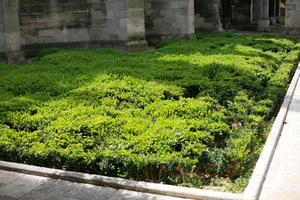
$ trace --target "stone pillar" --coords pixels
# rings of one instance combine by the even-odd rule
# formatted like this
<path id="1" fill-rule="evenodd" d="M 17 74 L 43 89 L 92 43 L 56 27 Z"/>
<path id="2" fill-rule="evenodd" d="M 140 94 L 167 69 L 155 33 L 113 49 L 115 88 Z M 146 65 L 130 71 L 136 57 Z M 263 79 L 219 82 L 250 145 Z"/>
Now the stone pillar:
<path id="1" fill-rule="evenodd" d="M 227 12 L 229 7 L 231 7 L 230 0 L 223 1 L 217 0 L 195 0 L 195 21 L 194 25 L 196 31 L 204 31 L 208 32 L 217 31 L 223 31 L 223 22 L 225 28 L 229 27 L 228 23 L 230 19 L 229 19 L 230 14 L 231 13 Z"/>
<path id="2" fill-rule="evenodd" d="M 300 34 L 300 1 L 298 0 L 287 0 L 286 3 L 286 23 L 285 25 L 287 29 L 293 29 L 293 32 L 296 34 Z"/>
<path id="3" fill-rule="evenodd" d="M 260 11 L 260 0 L 252 0 L 251 5 L 252 3 L 252 19 L 251 23 L 253 24 L 257 24 L 258 22 Z"/>
<path id="4" fill-rule="evenodd" d="M 270 11 L 269 13 L 271 25 L 275 25 L 279 24 L 279 17 L 280 1 L 278 0 L 270 0 L 270 8 L 269 6 Z"/>
<path id="5" fill-rule="evenodd" d="M 261 0 L 260 3 L 260 10 L 258 22 L 258 31 L 265 32 L 269 32 L 270 30 L 270 26 L 269 9 L 269 0 Z"/>
<path id="6" fill-rule="evenodd" d="M 127 40 L 128 40 L 126 45 L 128 49 L 128 51 L 137 51 L 145 49 L 148 45 L 147 41 L 145 39 L 145 10 L 144 0 L 128 0 L 126 1 L 127 13 Z"/>
<path id="7" fill-rule="evenodd" d="M 90 11 L 91 19 L 91 23 L 89 29 L 90 44 L 91 48 L 116 48 L 128 51 L 137 51 L 146 49 L 148 45 L 145 39 L 145 29 L 144 0 L 101 0 L 103 1 L 95 0 L 91 0 L 91 7 Z"/>
<path id="8" fill-rule="evenodd" d="M 3 0 L 0 0 L 0 63 L 5 61 L 6 63 L 6 38 L 4 28 L 4 17 Z"/>
<path id="9" fill-rule="evenodd" d="M 222 0 L 222 7 L 223 21 L 223 25 L 225 29 L 229 29 L 231 26 L 231 15 L 232 13 L 231 8 L 232 4 L 231 0 Z"/>
<path id="10" fill-rule="evenodd" d="M 145 0 L 146 26 L 146 38 L 150 43 L 154 44 L 161 40 L 178 39 L 195 39 L 195 31 L 194 20 L 195 16 L 194 5 L 194 0 Z"/>
<path id="11" fill-rule="evenodd" d="M 270 23 L 271 25 L 275 25 L 276 23 L 276 5 L 275 0 L 270 0 L 269 3 L 269 11 Z"/>
<path id="12" fill-rule="evenodd" d="M 232 23 L 235 27 L 245 29 L 242 27 L 247 26 L 251 23 L 251 3 L 250 1 L 242 0 L 236 0 L 232 1 Z"/>
<path id="13" fill-rule="evenodd" d="M 279 24 L 280 22 L 280 1 L 275 0 L 275 11 L 276 23 Z"/>
<path id="14" fill-rule="evenodd" d="M 217 22 L 215 26 L 215 30 L 219 32 L 220 32 L 224 31 L 223 26 L 222 20 L 221 18 L 221 14 L 220 12 L 222 8 L 221 1 L 222 0 L 215 0 L 213 4 L 213 7 L 215 11 L 216 15 L 216 22 Z"/>
<path id="15" fill-rule="evenodd" d="M 20 35 L 19 24 L 19 16 L 18 12 L 19 6 L 19 0 L 0 0 L 0 61 L 2 62 L 14 64 L 12 63 L 21 63 L 24 61 L 24 57 L 21 51 Z"/>

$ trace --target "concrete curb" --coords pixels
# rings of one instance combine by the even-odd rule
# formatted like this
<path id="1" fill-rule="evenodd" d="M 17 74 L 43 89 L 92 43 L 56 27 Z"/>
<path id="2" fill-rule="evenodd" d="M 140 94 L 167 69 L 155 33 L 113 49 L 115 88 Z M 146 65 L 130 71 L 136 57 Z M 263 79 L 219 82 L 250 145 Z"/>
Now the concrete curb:
<path id="1" fill-rule="evenodd" d="M 206 190 L 175 186 L 169 185 L 159 184 L 128 180 L 120 178 L 116 178 L 90 174 L 84 173 L 72 172 L 61 170 L 34 166 L 9 162 L 0 161 L 0 169 L 4 170 L 17 172 L 63 180 L 85 183 L 122 189 L 168 196 L 201 200 L 258 200 L 262 189 L 263 184 L 270 166 L 276 148 L 280 137 L 289 108 L 291 102 L 300 76 L 300 63 L 299 63 L 280 110 L 277 116 L 267 140 L 255 168 L 248 185 L 244 192 L 240 194 L 227 193 L 223 192 L 218 192 Z"/>
<path id="2" fill-rule="evenodd" d="M 283 103 L 273 125 L 258 161 L 257 160 L 256 166 L 253 172 L 248 185 L 243 194 L 243 200 L 258 200 L 266 177 L 278 143 L 287 115 L 297 84 L 299 80 L 300 72 L 300 63 L 299 63 L 284 99 Z"/>
<path id="3" fill-rule="evenodd" d="M 168 196 L 201 200 L 240 200 L 242 196 L 239 194 L 227 193 L 205 190 L 183 187 L 151 183 L 136 181 L 128 180 L 120 178 L 115 178 L 83 173 L 73 172 L 41 167 L 2 161 L 0 161 L 0 169 L 5 170 L 35 175 L 76 182 L 86 183 L 96 185 L 111 187 L 119 189 L 131 190 L 132 191 L 142 192 Z"/>

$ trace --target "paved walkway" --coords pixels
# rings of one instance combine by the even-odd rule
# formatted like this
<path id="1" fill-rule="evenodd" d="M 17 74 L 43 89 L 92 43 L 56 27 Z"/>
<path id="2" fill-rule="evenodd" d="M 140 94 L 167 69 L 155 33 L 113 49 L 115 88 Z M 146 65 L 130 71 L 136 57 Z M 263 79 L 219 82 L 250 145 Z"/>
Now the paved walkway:
<path id="1" fill-rule="evenodd" d="M 286 122 L 283 128 L 281 136 L 272 161 L 260 196 L 260 200 L 300 200 L 300 81 L 299 79 L 290 107 L 288 111 Z"/>
<path id="2" fill-rule="evenodd" d="M 118 190 L 113 188 L 97 186 L 92 185 L 58 180 L 42 177 L 6 171 L 0 170 L 0 200 L 183 200 L 183 199 L 165 196 L 143 193 L 136 192 L 124 190 Z"/>

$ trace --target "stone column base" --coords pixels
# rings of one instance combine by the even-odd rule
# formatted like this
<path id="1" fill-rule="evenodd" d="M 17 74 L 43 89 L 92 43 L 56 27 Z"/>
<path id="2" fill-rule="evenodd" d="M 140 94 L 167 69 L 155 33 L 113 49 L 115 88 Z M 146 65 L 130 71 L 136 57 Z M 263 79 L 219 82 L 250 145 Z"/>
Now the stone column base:
<path id="1" fill-rule="evenodd" d="M 298 28 L 284 28 L 282 32 L 281 30 L 281 33 L 291 35 L 299 36 L 300 34 L 300 28 L 296 29 Z"/>
<path id="2" fill-rule="evenodd" d="M 143 51 L 147 49 L 148 49 L 148 42 L 145 40 L 141 40 L 137 41 L 128 41 L 126 44 L 127 49 L 125 49 L 129 52 L 134 52 Z"/>
<path id="3" fill-rule="evenodd" d="M 196 38 L 196 34 L 167 34 L 163 35 L 159 34 L 148 34 L 146 38 L 150 46 L 151 45 L 155 45 L 159 43 L 160 41 L 165 40 L 195 40 Z"/>
<path id="4" fill-rule="evenodd" d="M 271 25 L 276 25 L 277 23 L 277 18 L 275 17 L 270 17 L 270 21 Z"/>
<path id="5" fill-rule="evenodd" d="M 263 32 L 270 32 L 270 19 L 259 19 L 258 22 L 258 31 Z"/>
<path id="6" fill-rule="evenodd" d="M 25 63 L 25 59 L 24 54 L 22 51 L 14 51 L 12 52 L 0 53 L 0 63 L 11 64 L 23 64 Z"/>

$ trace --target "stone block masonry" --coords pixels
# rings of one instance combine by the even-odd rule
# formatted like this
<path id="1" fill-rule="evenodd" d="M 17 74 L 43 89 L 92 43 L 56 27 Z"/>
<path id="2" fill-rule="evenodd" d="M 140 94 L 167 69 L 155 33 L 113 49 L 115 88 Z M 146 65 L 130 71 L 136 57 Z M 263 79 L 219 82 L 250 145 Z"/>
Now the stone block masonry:
<path id="1" fill-rule="evenodd" d="M 21 62 L 16 58 L 22 58 L 23 54 L 28 57 L 35 56 L 41 49 L 54 47 L 57 48 L 115 48 L 127 51 L 135 51 L 147 49 L 148 44 L 145 39 L 144 0 L 45 0 L 41 1 L 35 0 L 0 0 L 0 57 L 2 62 L 15 63 Z"/>
<path id="2" fill-rule="evenodd" d="M 209 32 L 222 31 L 223 29 L 221 19 L 221 15 L 220 10 L 221 4 L 220 0 L 195 0 L 195 29 L 198 31 L 205 31 Z"/>
<path id="3" fill-rule="evenodd" d="M 132 51 L 136 51 L 144 49 L 147 47 L 147 43 L 145 40 L 144 11 L 144 0 L 116 0 L 112 1 L 108 0 L 104 1 L 95 0 L 91 0 L 93 6 L 91 8 L 90 12 L 91 17 L 89 31 L 89 36 L 91 41 L 93 41 L 91 44 L 93 48 L 111 47 L 110 48 L 118 47 L 125 50 Z M 96 42 L 101 41 L 103 42 Z"/>
<path id="4" fill-rule="evenodd" d="M 31 0 L 20 0 L 19 5 L 19 16 L 20 22 L 21 44 L 24 45 L 53 43 L 60 43 L 84 41 L 88 41 L 89 39 L 88 31 L 89 19 L 89 3 L 85 0 L 59 0 L 61 1 L 53 0 L 45 0 L 41 1 Z"/>
<path id="5" fill-rule="evenodd" d="M 18 10 L 18 0 L 0 0 L 0 62 L 17 63 L 22 63 L 23 61 L 23 54 L 21 51 L 20 37 L 19 26 L 19 19 L 17 14 L 16 16 L 16 14 Z"/>
<path id="6" fill-rule="evenodd" d="M 243 24 L 250 23 L 250 10 L 251 3 L 250 5 L 249 1 L 239 0 L 235 0 L 237 1 L 233 1 L 232 6 L 232 23 L 238 25 Z"/>
<path id="7" fill-rule="evenodd" d="M 164 39 L 190 39 L 194 38 L 194 0 L 45 0 L 41 1 L 37 0 L 0 0 L 0 55 L 2 62 L 17 63 L 23 57 L 23 53 L 27 57 L 35 56 L 41 49 L 54 47 L 55 48 L 115 48 L 128 51 L 135 51 L 144 50 L 148 45 L 146 38 L 151 42 L 153 38 L 157 41 Z"/>
<path id="8" fill-rule="evenodd" d="M 300 1 L 298 0 L 287 0 L 286 3 L 286 22 L 285 20 L 286 25 L 285 25 L 288 32 L 291 33 L 300 35 Z"/>
<path id="9" fill-rule="evenodd" d="M 195 31 L 194 24 L 194 0 L 145 0 L 146 37 L 149 42 L 154 44 L 158 41 L 162 39 L 193 39 Z"/>
<path id="10" fill-rule="evenodd" d="M 25 57 L 34 57 L 41 49 L 50 48 L 89 48 L 93 49 L 104 48 L 115 48 L 127 51 L 137 51 L 146 49 L 149 44 L 155 44 L 161 40 L 184 39 L 195 39 L 195 30 L 200 31 L 221 31 L 225 29 L 236 28 L 240 25 L 256 23 L 259 31 L 270 31 L 270 19 L 274 21 L 274 10 L 269 13 L 269 7 L 276 5 L 268 0 L 253 0 L 249 1 L 237 0 L 233 1 L 227 0 L 0 0 L 0 62 L 17 63 L 22 63 Z M 286 0 L 286 26 L 281 31 L 285 33 L 300 34 L 300 0 Z"/>
<path id="11" fill-rule="evenodd" d="M 144 7 L 143 0 L 47 0 L 43 1 L 29 0 L 21 0 L 19 7 L 20 28 L 22 49 L 25 51 L 27 56 L 34 56 L 37 50 L 50 47 L 75 48 L 115 48 L 128 51 L 135 51 L 144 49 L 148 46 L 145 40 L 144 15 Z"/>

